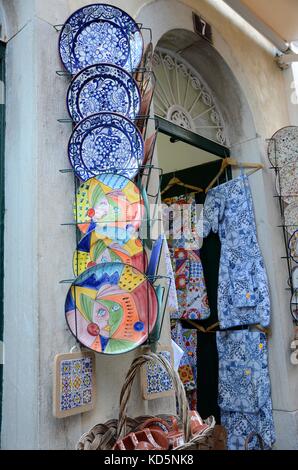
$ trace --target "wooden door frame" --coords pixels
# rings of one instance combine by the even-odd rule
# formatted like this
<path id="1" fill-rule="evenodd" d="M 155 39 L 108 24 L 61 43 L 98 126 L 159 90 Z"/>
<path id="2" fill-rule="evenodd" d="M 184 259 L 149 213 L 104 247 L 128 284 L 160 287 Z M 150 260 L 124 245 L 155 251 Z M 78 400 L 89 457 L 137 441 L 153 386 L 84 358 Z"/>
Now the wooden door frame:
<path id="1" fill-rule="evenodd" d="M 168 136 L 175 141 L 180 141 L 201 149 L 214 155 L 223 158 L 230 157 L 230 150 L 229 148 L 218 143 L 193 132 L 179 126 L 167 120 L 156 115 L 155 118 L 157 126 L 158 131 Z"/>

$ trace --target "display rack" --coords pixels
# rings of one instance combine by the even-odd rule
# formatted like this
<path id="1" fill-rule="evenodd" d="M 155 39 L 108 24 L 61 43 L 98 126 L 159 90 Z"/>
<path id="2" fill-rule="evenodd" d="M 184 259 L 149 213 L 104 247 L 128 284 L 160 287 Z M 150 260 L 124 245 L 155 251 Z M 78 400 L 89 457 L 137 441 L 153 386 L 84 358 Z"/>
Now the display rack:
<path id="1" fill-rule="evenodd" d="M 298 289 L 294 287 L 293 283 L 292 274 L 294 269 L 298 264 L 293 259 L 290 253 L 289 245 L 291 237 L 287 229 L 289 227 L 295 227 L 295 230 L 298 230 L 298 219 L 296 224 L 287 225 L 285 219 L 285 210 L 288 204 L 285 202 L 284 198 L 296 200 L 298 201 L 298 194 L 290 195 L 284 193 L 282 181 L 280 173 L 282 167 L 278 166 L 277 161 L 276 140 L 273 138 L 267 140 L 268 144 L 273 143 L 275 157 L 274 158 L 276 164 L 273 166 L 271 161 L 270 170 L 274 171 L 276 179 L 276 185 L 279 193 L 273 196 L 278 199 L 280 212 L 282 223 L 278 226 L 282 231 L 285 250 L 285 256 L 280 257 L 287 262 L 288 279 L 286 290 L 290 292 L 291 297 L 290 304 L 290 311 L 294 324 L 298 326 Z M 298 159 L 296 163 L 298 166 Z M 292 301 L 296 298 L 295 302 Z"/>
<path id="2" fill-rule="evenodd" d="M 151 248 L 154 241 L 151 237 L 151 223 L 156 222 L 155 211 L 153 218 L 150 218 L 150 211 L 148 205 L 148 197 L 156 209 L 160 195 L 160 183 L 163 173 L 162 169 L 152 164 L 156 140 L 155 138 L 152 144 L 154 148 L 150 148 L 150 155 L 145 164 L 141 164 L 136 168 L 122 167 L 99 171 L 95 177 L 104 174 L 119 174 L 119 172 L 126 170 L 136 170 L 137 174 L 133 182 L 137 185 L 140 191 L 140 204 L 144 201 L 146 211 L 146 215 L 140 222 L 147 225 L 146 234 L 148 238 L 143 241 L 143 261 L 145 267 L 146 261 L 146 255 L 145 244 Z M 159 256 L 155 275 L 148 278 L 154 288 L 158 301 L 159 309 L 156 324 L 152 332 L 149 331 L 149 290 L 148 293 L 147 306 L 148 330 L 147 334 L 148 340 L 142 346 L 155 343 L 159 341 L 163 325 L 165 313 L 171 285 L 171 278 L 159 274 L 160 261 L 160 256 Z M 149 120 L 154 121 L 154 128 L 157 133 L 156 119 L 150 116 L 150 111 L 156 79 L 152 69 L 140 67 L 132 71 L 132 75 L 136 80 L 141 93 L 142 100 L 149 92 L 151 87 L 150 99 L 145 114 L 140 113 L 135 118 L 134 123 L 139 128 L 145 144 Z M 65 175 L 70 174 L 73 178 L 74 182 L 73 186 L 74 190 L 73 194 L 75 203 L 75 211 L 78 217 L 77 199 L 76 196 L 79 188 L 82 183 L 76 175 L 72 168 L 60 169 L 60 173 Z M 75 221 L 62 223 L 61 226 L 73 226 L 76 230 L 76 248 L 83 237 L 78 227 L 78 218 L 77 216 Z M 75 74 L 65 70 L 55 70 L 58 77 L 68 78 L 69 82 L 74 78 Z M 57 121 L 62 124 L 72 125 L 72 131 L 76 125 L 70 117 L 61 117 Z M 143 24 L 138 24 L 141 31 L 146 32 L 149 36 L 149 44 L 152 44 L 152 30 L 143 26 Z M 154 181 L 159 183 L 156 185 L 157 191 L 153 194 L 149 192 L 150 183 L 154 177 Z M 77 279 L 72 279 L 60 280 L 60 284 L 74 284 Z M 55 31 L 60 32 L 64 25 L 54 25 Z M 95 225 L 113 223 L 117 221 L 113 221 L 96 222 Z M 82 347 L 77 338 L 77 330 L 75 337 L 79 346 Z M 78 257 L 77 258 L 77 272 L 79 272 Z M 127 222 L 124 220 L 116 220 L 119 222 Z"/>

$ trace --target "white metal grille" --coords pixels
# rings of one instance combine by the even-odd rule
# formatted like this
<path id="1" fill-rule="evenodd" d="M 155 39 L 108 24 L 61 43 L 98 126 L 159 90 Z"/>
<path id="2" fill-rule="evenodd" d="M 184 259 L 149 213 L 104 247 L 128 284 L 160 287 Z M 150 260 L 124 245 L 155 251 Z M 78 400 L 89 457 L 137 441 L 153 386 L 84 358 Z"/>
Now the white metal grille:
<path id="1" fill-rule="evenodd" d="M 157 79 L 157 83 L 154 100 L 156 114 L 180 126 L 210 139 L 224 145 L 226 144 L 226 138 L 223 119 L 216 105 L 213 97 L 199 73 L 180 57 L 171 51 L 160 48 L 156 48 L 153 58 L 153 69 Z"/>

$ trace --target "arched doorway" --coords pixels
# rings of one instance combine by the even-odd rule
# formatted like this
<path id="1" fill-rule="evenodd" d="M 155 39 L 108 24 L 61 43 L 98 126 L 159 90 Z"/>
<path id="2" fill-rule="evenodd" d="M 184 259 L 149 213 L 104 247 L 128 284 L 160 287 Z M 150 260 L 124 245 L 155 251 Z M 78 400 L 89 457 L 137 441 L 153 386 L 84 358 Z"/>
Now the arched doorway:
<path id="1" fill-rule="evenodd" d="M 251 110 L 241 85 L 228 64 L 227 58 L 232 63 L 233 59 L 229 51 L 224 59 L 222 55 L 217 49 L 217 44 L 212 45 L 194 33 L 192 15 L 194 10 L 182 2 L 175 0 L 158 0 L 145 5 L 138 14 L 137 19 L 140 23 L 147 24 L 147 18 L 154 18 L 151 24 L 154 46 L 178 57 L 180 63 L 187 63 L 194 75 L 199 75 L 204 85 L 215 101 L 216 108 L 220 113 L 220 119 L 224 122 L 225 142 L 239 161 L 258 161 L 258 155 L 252 152 L 259 152 L 259 143 L 254 141 L 250 144 L 257 134 Z M 158 114 L 158 108 L 154 114 Z M 158 17 L 163 19 L 158 21 Z"/>
<path id="2" fill-rule="evenodd" d="M 157 82 L 154 102 L 156 115 L 168 120 L 188 130 L 198 134 L 223 145 L 227 145 L 227 138 L 225 134 L 225 124 L 215 98 L 200 74 L 197 70 L 192 68 L 191 64 L 186 61 L 178 54 L 171 50 L 163 48 L 158 44 L 153 57 L 153 69 Z M 160 40 L 159 44 L 165 43 L 166 38 L 164 37 Z"/>
<path id="3" fill-rule="evenodd" d="M 224 119 L 219 100 L 202 75 L 201 70 L 193 66 L 197 52 L 197 37 L 186 30 L 176 29 L 165 33 L 157 43 L 153 58 L 153 71 L 156 78 L 156 87 L 154 99 L 155 114 L 159 129 L 157 144 L 158 165 L 162 168 L 164 173 L 161 183 L 162 201 L 166 204 L 173 204 L 177 202 L 185 204 L 205 204 L 205 190 L 214 177 L 219 172 L 222 162 L 222 158 L 230 156 L 229 141 L 229 129 Z M 171 320 L 172 338 L 191 358 L 190 364 L 193 371 L 193 378 L 185 382 L 191 408 L 198 410 L 203 418 L 213 415 L 220 424 L 220 412 L 218 406 L 218 358 L 216 342 L 216 328 L 207 336 L 203 331 L 218 324 L 217 300 L 218 276 L 221 249 L 218 234 L 210 234 L 202 246 L 197 245 L 189 255 L 192 259 L 178 266 L 174 249 L 170 250 L 176 282 L 183 276 L 188 289 L 193 290 L 190 272 L 197 270 L 201 274 L 200 287 L 196 286 L 204 298 L 207 292 L 210 311 L 208 318 L 195 319 L 191 324 L 187 321 Z M 182 290 L 177 288 L 179 308 L 183 310 L 188 301 Z M 178 178 L 184 186 L 168 188 L 173 178 Z M 177 47 L 187 50 L 193 48 L 192 52 L 186 60 Z M 219 182 L 223 182 L 231 178 L 231 170 L 220 176 Z M 187 186 L 204 190 L 196 194 L 185 189 Z M 181 379 L 184 374 L 183 367 L 181 371 Z M 197 305 L 195 300 L 192 306 Z"/>

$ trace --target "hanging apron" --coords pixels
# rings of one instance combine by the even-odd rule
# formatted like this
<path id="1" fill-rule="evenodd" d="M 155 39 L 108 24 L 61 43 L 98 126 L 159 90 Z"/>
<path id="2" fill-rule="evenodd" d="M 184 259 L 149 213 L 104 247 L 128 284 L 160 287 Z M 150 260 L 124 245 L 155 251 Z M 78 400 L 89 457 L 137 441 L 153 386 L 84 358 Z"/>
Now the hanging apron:
<path id="1" fill-rule="evenodd" d="M 267 342 L 265 333 L 247 331 L 248 329 L 235 331 L 217 332 L 217 343 L 219 359 L 219 386 L 218 403 L 220 407 L 222 425 L 226 427 L 228 434 L 228 450 L 244 450 L 246 440 L 251 433 L 259 434 L 264 442 L 264 447 L 269 450 L 275 441 L 275 433 L 272 412 L 271 394 L 268 364 Z M 259 441 L 255 440 L 250 446 L 259 450 Z"/>

